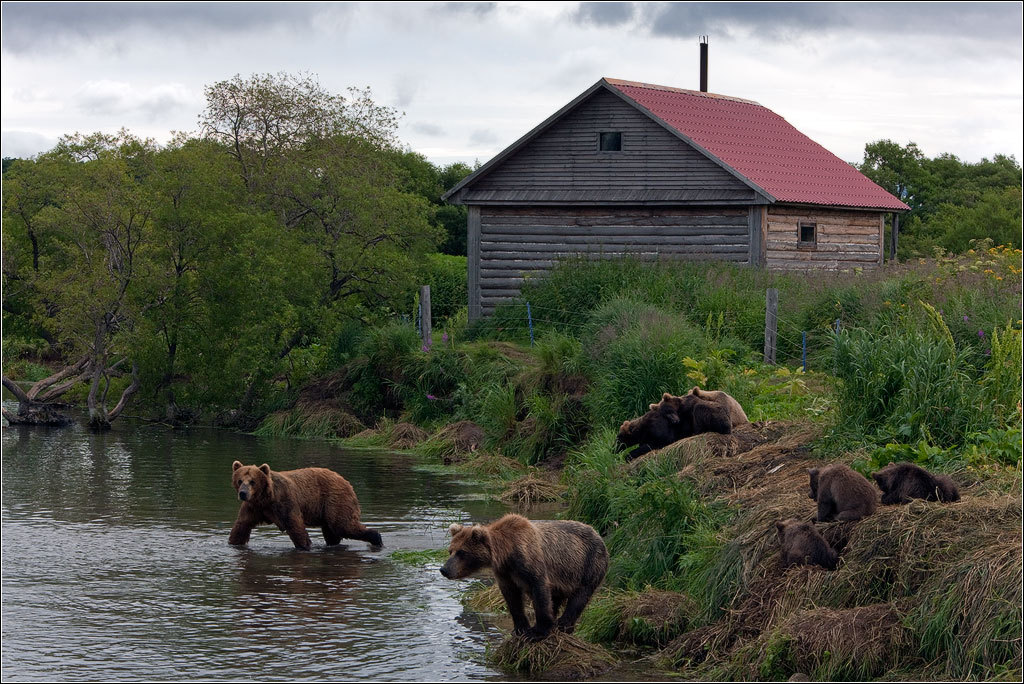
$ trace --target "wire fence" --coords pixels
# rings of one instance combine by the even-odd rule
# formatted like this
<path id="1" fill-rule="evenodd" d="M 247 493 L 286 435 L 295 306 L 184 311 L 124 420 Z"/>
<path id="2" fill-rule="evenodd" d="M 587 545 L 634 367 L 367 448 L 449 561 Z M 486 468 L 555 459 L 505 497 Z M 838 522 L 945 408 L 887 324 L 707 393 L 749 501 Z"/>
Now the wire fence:
<path id="1" fill-rule="evenodd" d="M 834 339 L 831 333 L 839 333 L 842 329 L 842 322 L 839 317 L 826 326 L 810 327 L 803 321 L 793 320 L 798 316 L 788 317 L 779 311 L 783 308 L 781 303 L 773 315 L 766 306 L 764 313 L 765 333 L 757 342 L 762 343 L 768 338 L 774 340 L 774 348 L 765 350 L 765 362 L 775 363 L 777 350 L 785 350 L 784 358 L 788 361 L 798 360 L 800 366 L 805 373 L 813 362 L 823 363 L 821 359 L 824 355 L 831 359 Z M 583 331 L 594 327 L 593 323 L 579 321 L 580 311 L 535 304 L 527 300 L 501 303 L 503 322 L 521 321 L 523 333 L 528 334 L 531 346 L 535 345 L 538 327 L 562 330 Z M 724 310 L 709 314 L 709 324 L 717 327 L 717 333 L 732 332 L 746 328 L 749 333 L 745 336 L 748 342 L 755 343 L 749 336 L 751 321 L 750 313 Z"/>

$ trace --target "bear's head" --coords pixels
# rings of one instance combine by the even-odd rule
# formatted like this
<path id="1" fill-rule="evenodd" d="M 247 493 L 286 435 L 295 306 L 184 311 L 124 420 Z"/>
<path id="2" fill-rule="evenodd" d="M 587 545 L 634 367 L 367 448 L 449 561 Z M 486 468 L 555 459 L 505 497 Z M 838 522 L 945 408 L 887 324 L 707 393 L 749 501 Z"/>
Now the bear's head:
<path id="1" fill-rule="evenodd" d="M 232 483 L 241 501 L 257 501 L 269 497 L 272 493 L 273 487 L 270 467 L 266 463 L 257 467 L 252 465 L 246 466 L 236 460 L 232 465 Z"/>
<path id="2" fill-rule="evenodd" d="M 616 441 L 616 450 L 621 452 L 625 447 L 643 444 L 648 444 L 657 449 L 676 441 L 676 427 L 679 422 L 679 417 L 672 405 L 663 402 L 652 406 L 649 411 L 639 418 L 622 423 Z"/>
<path id="3" fill-rule="evenodd" d="M 817 468 L 812 468 L 807 471 L 809 475 L 810 485 L 810 489 L 809 498 L 816 501 L 818 494 L 818 483 L 820 470 Z"/>
<path id="4" fill-rule="evenodd" d="M 491 553 L 489 532 L 486 526 L 480 525 L 466 526 L 454 524 L 449 527 L 452 538 L 449 548 L 449 558 L 440 569 L 440 574 L 449 579 L 459 579 L 464 578 L 491 564 Z"/>
<path id="5" fill-rule="evenodd" d="M 958 487 L 952 479 L 946 475 L 938 475 L 934 477 L 935 485 L 938 492 L 939 500 L 943 502 L 955 502 L 960 501 L 960 495 Z"/>
<path id="6" fill-rule="evenodd" d="M 890 492 L 893 487 L 895 477 L 897 473 L 895 466 L 891 464 L 876 472 L 872 473 L 872 477 L 875 481 L 882 492 L 886 493 Z"/>

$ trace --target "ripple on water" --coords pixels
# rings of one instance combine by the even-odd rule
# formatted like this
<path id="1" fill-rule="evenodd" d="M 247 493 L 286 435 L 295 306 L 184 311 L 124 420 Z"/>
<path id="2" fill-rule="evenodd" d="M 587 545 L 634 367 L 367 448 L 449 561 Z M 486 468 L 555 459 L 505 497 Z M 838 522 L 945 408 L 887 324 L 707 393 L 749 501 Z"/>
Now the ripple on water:
<path id="1" fill-rule="evenodd" d="M 498 630 L 475 614 L 465 612 L 457 598 L 463 584 L 441 580 L 435 564 L 427 567 L 389 561 L 387 554 L 395 549 L 424 550 L 445 547 L 447 524 L 457 520 L 487 520 L 501 513 L 491 505 L 471 498 L 475 486 L 446 479 L 443 473 L 415 471 L 409 457 L 364 452 L 353 454 L 322 444 L 250 438 L 220 431 L 173 432 L 122 428 L 98 437 L 78 428 L 32 432 L 7 427 L 3 431 L 2 625 L 2 672 L 4 679 L 311 679 L 340 678 L 442 680 L 500 677 L 482 663 L 482 654 Z M 273 528 L 259 528 L 246 548 L 232 548 L 225 543 L 238 506 L 229 482 L 230 461 L 235 459 L 271 463 L 277 470 L 319 464 L 342 472 L 360 494 L 364 523 L 381 531 L 387 548 L 376 552 L 360 541 L 327 548 L 312 529 L 313 551 L 295 552 L 286 536 Z"/>

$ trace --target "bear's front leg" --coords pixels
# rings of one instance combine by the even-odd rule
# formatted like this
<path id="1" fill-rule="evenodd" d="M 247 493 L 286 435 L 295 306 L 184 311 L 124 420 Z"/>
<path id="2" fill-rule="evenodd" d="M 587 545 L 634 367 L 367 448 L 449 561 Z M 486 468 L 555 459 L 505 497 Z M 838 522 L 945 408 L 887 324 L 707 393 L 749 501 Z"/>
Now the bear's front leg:
<path id="1" fill-rule="evenodd" d="M 545 576 L 529 576 L 527 580 L 531 589 L 531 594 L 536 620 L 535 626 L 526 631 L 525 637 L 532 641 L 538 641 L 548 637 L 554 625 L 551 593 Z"/>
<path id="2" fill-rule="evenodd" d="M 522 590 L 510 579 L 498 579 L 499 588 L 506 603 L 510 614 L 513 620 L 513 634 L 524 634 L 529 630 L 530 626 L 525 614 L 523 596 Z"/>
<path id="3" fill-rule="evenodd" d="M 249 541 L 252 529 L 256 526 L 256 520 L 250 513 L 247 506 L 244 503 L 240 508 L 238 516 L 233 526 L 229 536 L 229 545 L 246 545 Z"/>

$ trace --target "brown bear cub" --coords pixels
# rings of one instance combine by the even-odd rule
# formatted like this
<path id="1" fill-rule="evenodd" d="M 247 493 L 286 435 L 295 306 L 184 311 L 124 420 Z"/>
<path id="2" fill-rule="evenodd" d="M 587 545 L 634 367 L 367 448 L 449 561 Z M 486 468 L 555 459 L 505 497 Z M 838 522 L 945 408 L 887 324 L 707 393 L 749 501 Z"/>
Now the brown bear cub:
<path id="1" fill-rule="evenodd" d="M 230 545 L 246 545 L 253 527 L 262 524 L 273 524 L 288 534 L 297 549 L 309 550 L 312 544 L 305 527 L 321 527 L 327 545 L 336 545 L 344 538 L 366 541 L 376 547 L 383 546 L 380 534 L 360 524 L 360 507 L 355 493 L 350 483 L 337 473 L 323 468 L 305 468 L 288 471 L 272 471 L 268 465 L 253 466 L 234 461 L 232 483 L 242 503 L 229 538 Z"/>
<path id="2" fill-rule="evenodd" d="M 923 468 L 908 462 L 890 464 L 872 475 L 882 492 L 881 503 L 887 505 L 909 503 L 912 498 L 923 499 L 930 501 L 953 502 L 960 500 L 959 489 L 950 477 L 945 475 L 933 475 Z"/>
<path id="3" fill-rule="evenodd" d="M 515 634 L 521 634 L 534 641 L 545 638 L 554 628 L 571 633 L 577 620 L 605 576 L 608 566 L 608 552 L 600 535 L 588 525 L 572 520 L 532 522 L 520 515 L 508 514 L 492 524 L 465 526 L 454 524 L 449 528 L 452 538 L 447 562 L 440 568 L 440 573 L 451 580 L 464 578 L 483 568 L 491 568 L 513 620 Z M 531 597 L 537 623 L 531 628 L 524 611 L 524 595 Z M 555 618 L 564 603 L 565 609 L 556 622 Z"/>
<path id="4" fill-rule="evenodd" d="M 731 433 L 732 425 L 727 408 L 719 403 L 705 400 L 693 394 L 678 397 L 665 393 L 659 404 L 651 404 L 648 412 L 639 418 L 622 423 L 616 441 L 616 451 L 622 451 L 625 447 L 637 445 L 627 456 L 627 460 L 632 460 L 649 452 L 688 437 L 705 432 Z"/>
<path id="5" fill-rule="evenodd" d="M 784 567 L 801 564 L 818 565 L 830 570 L 836 569 L 838 561 L 838 555 L 816 529 L 812 524 L 793 518 L 775 523 L 781 547 L 781 562 Z"/>
<path id="6" fill-rule="evenodd" d="M 810 498 L 817 501 L 817 522 L 836 521 L 855 521 L 873 514 L 877 506 L 878 492 L 865 477 L 842 464 L 833 464 L 820 468 L 809 469 L 810 483 Z"/>

